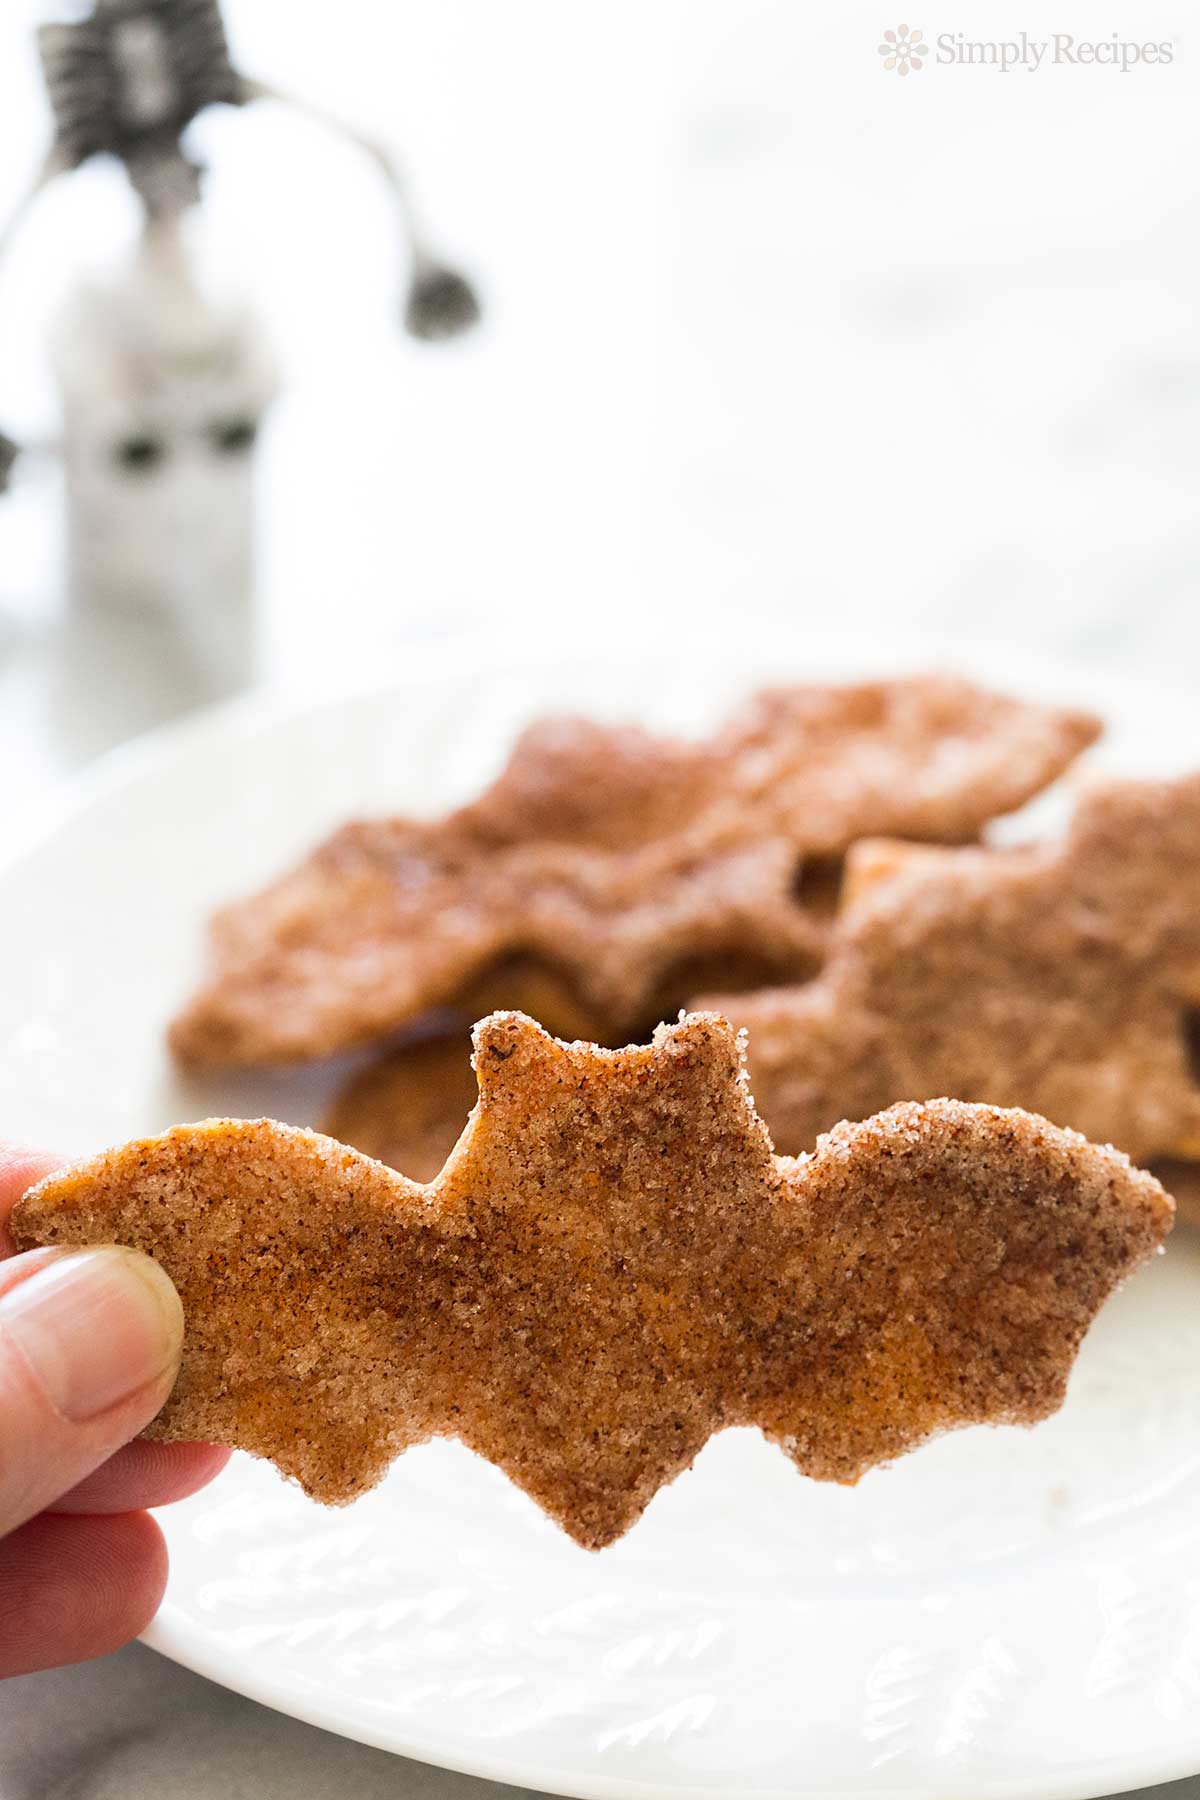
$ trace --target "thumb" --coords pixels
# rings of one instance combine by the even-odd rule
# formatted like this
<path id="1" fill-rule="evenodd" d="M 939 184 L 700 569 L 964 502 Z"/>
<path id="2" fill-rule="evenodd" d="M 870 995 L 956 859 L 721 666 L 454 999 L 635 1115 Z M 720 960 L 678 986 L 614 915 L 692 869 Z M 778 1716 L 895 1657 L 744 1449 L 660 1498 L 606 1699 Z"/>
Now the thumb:
<path id="1" fill-rule="evenodd" d="M 170 1278 L 150 1257 L 112 1245 L 73 1251 L 34 1251 L 4 1263 L 0 1271 L 0 1536 L 12 1530 L 78 1483 L 149 1422 L 167 1398 L 178 1371 L 183 1335 L 183 1310 Z"/>

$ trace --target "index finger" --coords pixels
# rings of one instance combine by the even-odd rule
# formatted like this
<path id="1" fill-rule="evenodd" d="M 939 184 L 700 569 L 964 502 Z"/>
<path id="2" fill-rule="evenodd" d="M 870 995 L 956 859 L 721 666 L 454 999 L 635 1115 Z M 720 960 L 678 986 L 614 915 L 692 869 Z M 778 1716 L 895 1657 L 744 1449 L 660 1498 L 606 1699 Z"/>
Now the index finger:
<path id="1" fill-rule="evenodd" d="M 63 1164 L 64 1158 L 22 1146 L 0 1141 L 0 1259 L 13 1255 L 16 1249 L 8 1230 L 9 1216 L 16 1203 L 27 1190 Z"/>

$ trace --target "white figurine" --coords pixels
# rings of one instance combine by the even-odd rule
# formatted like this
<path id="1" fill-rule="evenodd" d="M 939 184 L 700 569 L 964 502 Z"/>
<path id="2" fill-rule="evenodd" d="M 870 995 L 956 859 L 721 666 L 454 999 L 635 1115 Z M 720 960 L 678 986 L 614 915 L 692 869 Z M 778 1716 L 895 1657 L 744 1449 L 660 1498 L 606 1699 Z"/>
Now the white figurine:
<path id="1" fill-rule="evenodd" d="M 120 281 L 78 289 L 59 323 L 52 346 L 61 396 L 72 602 L 158 626 L 174 656 L 192 664 L 199 698 L 219 693 L 249 678 L 255 663 L 251 604 L 254 447 L 263 413 L 275 390 L 274 368 L 261 335 L 248 313 L 210 303 L 193 281 L 176 222 L 150 221 L 133 264 Z"/>
<path id="2" fill-rule="evenodd" d="M 199 111 L 212 104 L 245 105 L 261 97 L 289 98 L 240 74 L 230 61 L 217 0 L 95 0 L 87 17 L 41 27 L 38 44 L 54 119 L 55 137 L 33 187 L 0 238 L 0 256 L 28 208 L 51 180 L 103 152 L 121 159 L 146 213 L 142 241 L 131 267 L 107 285 L 80 288 L 56 334 L 54 357 L 61 395 L 73 608 L 128 639 L 129 653 L 145 659 L 149 678 L 191 664 L 193 697 L 204 698 L 247 680 L 254 661 L 251 616 L 253 451 L 261 416 L 275 388 L 271 359 L 250 317 L 206 301 L 188 268 L 181 220 L 199 198 L 201 170 L 181 146 L 181 135 Z M 404 310 L 408 331 L 422 338 L 446 337 L 474 323 L 479 308 L 468 282 L 433 258 L 423 241 L 403 179 L 386 149 L 329 115 L 290 100 L 354 141 L 373 160 L 389 185 L 409 252 L 410 280 Z M 0 491 L 18 448 L 0 434 Z"/>

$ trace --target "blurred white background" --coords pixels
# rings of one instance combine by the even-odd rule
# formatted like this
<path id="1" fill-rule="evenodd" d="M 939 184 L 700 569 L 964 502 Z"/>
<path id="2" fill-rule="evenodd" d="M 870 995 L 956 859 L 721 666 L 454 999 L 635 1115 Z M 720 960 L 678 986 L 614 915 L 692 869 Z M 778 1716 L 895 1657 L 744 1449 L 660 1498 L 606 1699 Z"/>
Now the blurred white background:
<path id="1" fill-rule="evenodd" d="M 440 0 L 435 6 L 225 0 L 238 63 L 370 126 L 407 158 L 439 248 L 474 274 L 486 300 L 485 327 L 446 346 L 413 344 L 397 327 L 401 279 L 381 183 L 352 148 L 276 106 L 210 113 L 193 134 L 212 171 L 196 241 L 217 275 L 252 297 L 277 342 L 286 381 L 263 451 L 260 608 L 269 679 L 305 685 L 380 673 L 415 638 L 486 626 L 514 633 L 636 632 L 648 623 L 769 633 L 793 661 L 813 628 L 935 630 L 1116 663 L 1162 681 L 1185 680 L 1196 645 L 1197 473 L 1200 409 L 1196 220 L 1200 213 L 1200 41 L 1192 9 L 1140 3 L 1110 17 L 1054 0 L 1013 0 L 914 19 L 931 43 L 946 29 L 981 39 L 1056 31 L 1175 42 L 1171 68 L 1013 70 L 938 64 L 898 81 L 875 53 L 889 16 L 858 3 L 820 10 L 783 0 L 614 0 L 602 10 L 563 0 Z M 28 461 L 0 516 L 0 783 L 11 799 L 92 748 L 157 716 L 153 694 L 120 695 L 95 733 L 70 733 L 48 699 L 62 586 L 56 469 Z M 57 306 L 81 274 L 108 266 L 132 233 L 136 211 L 118 172 L 96 164 L 58 184 L 27 224 L 0 275 L 0 421 L 22 436 L 54 425 L 44 339 Z M 37 0 L 7 0 L 0 26 L 0 213 L 16 200 L 43 146 L 48 121 L 30 41 Z"/>

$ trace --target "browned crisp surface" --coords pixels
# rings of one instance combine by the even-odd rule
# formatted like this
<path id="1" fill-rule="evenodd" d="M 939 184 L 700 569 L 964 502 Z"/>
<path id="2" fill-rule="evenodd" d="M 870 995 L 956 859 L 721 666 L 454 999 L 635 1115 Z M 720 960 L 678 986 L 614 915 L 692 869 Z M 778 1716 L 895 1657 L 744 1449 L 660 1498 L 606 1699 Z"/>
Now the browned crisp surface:
<path id="1" fill-rule="evenodd" d="M 750 1071 L 755 1100 L 777 1143 L 792 1152 L 808 1149 L 837 1118 L 868 1116 L 900 1099 L 950 1092 L 964 1099 L 1022 1106 L 1070 1124 L 1093 1140 L 1113 1142 L 1138 1160 L 1200 1156 L 1200 1030 L 1200 774 L 1172 781 L 1114 784 L 1096 789 L 1081 803 L 1065 840 L 1011 850 L 868 851 L 833 935 L 825 969 L 808 984 L 714 1001 L 750 1032 Z"/>
<path id="2" fill-rule="evenodd" d="M 213 923 L 209 972 L 171 1030 L 175 1054 L 196 1067 L 273 1064 L 318 1057 L 387 1036 L 433 1008 L 458 1002 L 505 960 L 537 964 L 600 1041 L 621 1041 L 714 979 L 711 965 L 738 959 L 740 981 L 788 980 L 814 971 L 821 959 L 845 846 L 866 833 L 955 842 L 972 840 L 988 819 L 1020 805 L 1064 769 L 1099 732 L 1092 716 L 1016 702 L 950 679 L 928 677 L 847 687 L 799 687 L 764 693 L 707 742 L 683 742 L 569 718 L 543 721 L 524 733 L 500 777 L 477 801 L 438 821 L 376 820 L 349 823 L 265 891 L 219 913 Z"/>
<path id="3" fill-rule="evenodd" d="M 470 1031 L 464 1028 L 402 1044 L 350 1079 L 337 1096 L 323 1122 L 327 1134 L 419 1182 L 430 1182 L 441 1170 L 467 1122 L 477 1096 Z"/>
<path id="4" fill-rule="evenodd" d="M 157 1256 L 179 1286 L 188 1322 L 181 1375 L 155 1434 L 229 1442 L 271 1458 L 321 1501 L 347 1502 L 373 1483 L 402 1449 L 435 1435 L 455 1436 L 500 1466 L 582 1545 L 599 1548 L 619 1536 L 720 1427 L 757 1424 L 807 1475 L 846 1483 L 946 1428 L 982 1421 L 1033 1423 L 1059 1406 L 1079 1339 L 1104 1298 L 1165 1236 L 1172 1206 L 1158 1184 L 1119 1155 L 1028 1115 L 947 1101 L 903 1105 L 861 1125 L 839 1125 L 807 1159 L 777 1158 L 748 1098 L 738 1042 L 723 1020 L 699 1014 L 657 1031 L 653 1044 L 614 1052 L 556 1042 L 524 1016 L 508 1013 L 476 1028 L 479 1105 L 443 1173 L 421 1187 L 327 1138 L 268 1122 L 213 1121 L 121 1148 L 48 1179 L 19 1202 L 13 1224 L 19 1244 L 120 1240 Z"/>

